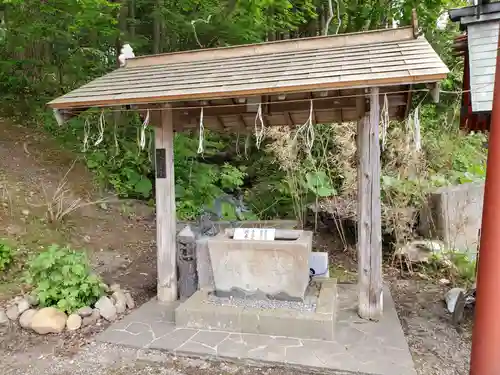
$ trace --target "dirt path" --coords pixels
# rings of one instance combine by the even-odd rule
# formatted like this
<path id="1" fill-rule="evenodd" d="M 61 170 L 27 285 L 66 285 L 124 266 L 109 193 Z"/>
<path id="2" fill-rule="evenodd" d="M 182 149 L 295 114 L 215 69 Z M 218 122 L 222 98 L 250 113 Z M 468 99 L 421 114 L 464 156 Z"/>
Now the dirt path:
<path id="1" fill-rule="evenodd" d="M 44 208 L 33 206 L 44 202 L 44 190 L 53 191 L 74 160 L 74 154 L 62 151 L 47 135 L 21 127 L 15 127 L 0 120 L 0 236 L 16 240 L 22 247 L 17 259 L 24 259 L 28 254 L 38 251 L 39 247 L 53 243 L 70 244 L 76 248 L 88 250 L 95 267 L 107 282 L 117 282 L 131 291 L 139 305 L 155 295 L 156 271 L 154 223 L 149 220 L 151 209 L 137 202 L 123 202 L 105 207 L 89 206 L 72 214 L 63 223 L 51 224 L 46 221 Z M 300 372 L 275 369 L 254 369 L 249 367 L 174 358 L 164 354 L 137 352 L 129 349 L 95 344 L 92 337 L 105 328 L 104 324 L 74 334 L 66 333 L 60 336 L 38 336 L 14 327 L 0 329 L 0 374 L 26 374 L 83 375 L 92 374 L 115 375 L 145 375 L 149 374 L 182 375 L 228 375 L 233 374 L 306 375 Z M 470 350 L 470 322 L 459 331 L 451 325 L 442 301 L 444 290 L 429 281 L 402 280 L 393 276 L 388 276 L 395 301 L 419 375 L 467 375 L 468 361 Z M 355 274 L 355 266 L 350 253 L 334 246 L 331 237 L 320 237 L 316 245 L 332 252 L 332 258 L 338 269 L 334 276 L 351 280 Z M 82 165 L 77 164 L 69 175 L 71 191 L 75 196 L 94 200 L 101 193 L 95 189 L 92 177 Z M 0 275 L 0 302 L 19 292 L 20 287 L 19 276 L 23 262 L 19 261 L 6 275 Z"/>

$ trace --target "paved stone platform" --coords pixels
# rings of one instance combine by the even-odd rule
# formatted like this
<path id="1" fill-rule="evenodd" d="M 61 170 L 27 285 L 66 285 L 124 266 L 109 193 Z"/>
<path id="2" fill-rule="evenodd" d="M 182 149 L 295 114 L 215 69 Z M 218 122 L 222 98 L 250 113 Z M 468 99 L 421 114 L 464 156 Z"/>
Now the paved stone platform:
<path id="1" fill-rule="evenodd" d="M 229 360 L 252 364 L 261 363 L 315 370 L 321 373 L 371 375 L 416 375 L 410 353 L 389 290 L 385 288 L 384 299 L 384 318 L 378 323 L 364 321 L 359 318 L 356 312 L 357 287 L 352 284 L 338 284 L 338 306 L 335 337 L 335 341 L 310 340 L 294 338 L 198 329 L 177 328 L 173 322 L 175 308 L 179 305 L 163 305 L 154 300 L 145 304 L 122 320 L 114 324 L 98 337 L 99 341 L 139 348 L 161 350 L 184 356 Z"/>
<path id="2" fill-rule="evenodd" d="M 263 309 L 259 307 L 247 306 L 215 305 L 209 302 L 209 291 L 198 291 L 190 298 L 175 310 L 175 324 L 179 327 L 227 331 L 237 333 L 248 333 L 278 336 L 290 336 L 295 338 L 308 339 L 333 340 L 335 333 L 337 290 L 337 284 L 335 279 L 326 279 L 320 282 L 315 282 L 311 292 L 318 293 L 315 311 L 301 311 L 283 307 Z"/>

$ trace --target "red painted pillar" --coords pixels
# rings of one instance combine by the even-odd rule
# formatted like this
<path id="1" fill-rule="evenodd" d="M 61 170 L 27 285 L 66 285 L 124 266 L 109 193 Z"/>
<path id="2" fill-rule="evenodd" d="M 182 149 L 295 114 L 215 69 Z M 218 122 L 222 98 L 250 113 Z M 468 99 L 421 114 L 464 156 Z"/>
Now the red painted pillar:
<path id="1" fill-rule="evenodd" d="M 500 55 L 497 50 L 497 60 L 491 123 L 489 136 L 487 170 L 486 176 L 482 223 L 477 282 L 475 317 L 473 333 L 470 375 L 500 375 Z"/>

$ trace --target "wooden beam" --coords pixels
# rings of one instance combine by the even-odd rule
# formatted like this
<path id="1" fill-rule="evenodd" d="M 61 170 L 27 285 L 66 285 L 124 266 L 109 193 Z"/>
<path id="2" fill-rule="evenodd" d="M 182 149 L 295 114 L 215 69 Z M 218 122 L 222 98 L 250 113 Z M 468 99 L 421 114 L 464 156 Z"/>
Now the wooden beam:
<path id="1" fill-rule="evenodd" d="M 204 107 L 204 113 L 205 117 L 231 115 L 254 115 L 257 111 L 259 102 L 256 98 L 253 105 L 250 101 L 245 105 L 215 105 Z M 299 101 L 288 100 L 269 102 L 263 105 L 263 116 L 266 112 L 266 107 L 269 107 L 269 112 L 274 114 L 288 112 L 296 112 L 300 111 L 309 112 L 310 108 L 310 98 L 305 98 Z M 357 104 L 359 97 L 347 97 L 345 98 L 332 97 L 314 101 L 314 110 L 328 110 L 337 109 L 354 108 Z M 199 108 L 182 108 L 176 109 L 174 106 L 174 116 L 180 113 L 181 117 L 184 121 L 194 117 L 199 117 Z M 407 105 L 405 93 L 403 93 L 388 95 L 388 98 L 390 107 L 405 106 Z M 358 93 L 364 93 L 364 89 L 355 91 Z M 364 96 L 362 99 L 365 100 Z"/>
<path id="2" fill-rule="evenodd" d="M 361 318 L 378 321 L 383 313 L 382 277 L 382 246 L 381 223 L 380 182 L 380 161 L 379 128 L 380 115 L 379 88 L 372 88 L 369 94 L 370 100 L 370 110 L 358 124 L 358 153 L 359 157 L 358 182 L 358 240 L 357 244 L 358 260 L 358 276 L 359 298 L 358 312 Z"/>
<path id="3" fill-rule="evenodd" d="M 156 168 L 156 211 L 157 263 L 158 273 L 157 294 L 159 302 L 171 302 L 176 301 L 178 297 L 177 284 L 177 261 L 176 238 L 176 214 L 173 141 L 174 137 L 173 126 L 173 113 L 171 105 L 165 105 L 161 112 L 161 127 L 155 128 Z"/>

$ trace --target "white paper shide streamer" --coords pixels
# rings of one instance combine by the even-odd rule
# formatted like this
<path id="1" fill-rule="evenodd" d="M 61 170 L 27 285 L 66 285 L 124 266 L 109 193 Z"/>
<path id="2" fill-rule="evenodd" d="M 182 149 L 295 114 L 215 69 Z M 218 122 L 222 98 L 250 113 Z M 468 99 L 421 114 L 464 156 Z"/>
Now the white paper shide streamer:
<path id="1" fill-rule="evenodd" d="M 150 120 L 150 112 L 148 108 L 145 119 L 142 125 L 141 124 L 140 135 L 139 144 L 140 150 L 144 150 L 146 146 L 146 130 Z"/>
<path id="2" fill-rule="evenodd" d="M 419 152 L 420 150 L 421 152 L 421 139 L 420 122 L 420 118 L 419 114 L 420 110 L 420 106 L 417 106 L 416 110 L 415 111 L 413 120 L 414 126 L 414 138 L 415 150 Z"/>
<path id="3" fill-rule="evenodd" d="M 385 94 L 384 97 L 384 101 L 382 110 L 381 127 L 381 132 L 382 150 L 384 151 L 385 149 L 387 137 L 387 131 L 389 124 L 389 106 L 387 94 Z"/>
<path id="4" fill-rule="evenodd" d="M 300 126 L 298 130 L 297 130 L 293 139 L 293 144 L 296 144 L 297 139 L 300 134 L 304 133 L 304 139 L 306 147 L 309 153 L 311 153 L 314 143 L 315 136 L 313 120 L 313 100 L 310 100 L 310 110 L 309 117 L 304 124 Z"/>
<path id="5" fill-rule="evenodd" d="M 201 155 L 204 151 L 204 111 L 202 106 L 200 113 L 199 132 L 199 140 L 197 153 Z"/>
<path id="6" fill-rule="evenodd" d="M 83 147 L 82 151 L 87 153 L 89 140 L 90 134 L 90 129 L 91 127 L 90 122 L 88 118 L 86 118 L 84 122 L 84 132 Z"/>
<path id="7" fill-rule="evenodd" d="M 257 149 L 260 149 L 260 146 L 262 141 L 264 137 L 265 127 L 262 115 L 262 103 L 259 103 L 258 109 L 257 112 L 255 119 L 255 129 L 256 145 Z M 260 126 L 257 125 L 259 124 Z"/>
<path id="8" fill-rule="evenodd" d="M 94 146 L 97 146 L 102 143 L 102 142 L 104 138 L 105 123 L 104 110 L 102 110 L 98 121 L 98 126 L 99 132 L 98 137 L 94 144 Z"/>

